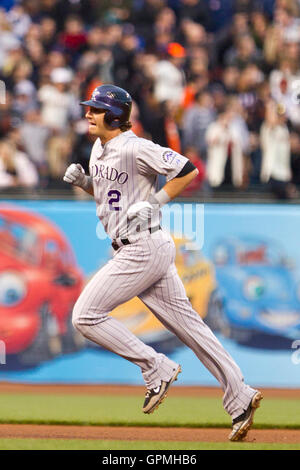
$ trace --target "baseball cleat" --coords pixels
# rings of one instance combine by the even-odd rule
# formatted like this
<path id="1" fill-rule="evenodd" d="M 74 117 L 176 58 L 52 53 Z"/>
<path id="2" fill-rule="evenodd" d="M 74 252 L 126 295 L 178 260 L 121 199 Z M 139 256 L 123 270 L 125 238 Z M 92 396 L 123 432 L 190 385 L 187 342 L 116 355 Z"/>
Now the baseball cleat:
<path id="1" fill-rule="evenodd" d="M 258 391 L 253 396 L 249 405 L 247 409 L 243 414 L 236 418 L 232 422 L 232 431 L 229 436 L 229 441 L 240 441 L 245 438 L 253 423 L 253 419 L 256 409 L 260 406 L 260 402 L 263 398 L 262 394 Z"/>
<path id="2" fill-rule="evenodd" d="M 181 366 L 179 365 L 175 371 L 171 378 L 168 382 L 162 381 L 160 386 L 153 389 L 148 389 L 146 393 L 143 408 L 143 412 L 147 414 L 153 413 L 167 396 L 167 392 L 172 383 L 177 380 L 178 375 L 181 371 Z"/>

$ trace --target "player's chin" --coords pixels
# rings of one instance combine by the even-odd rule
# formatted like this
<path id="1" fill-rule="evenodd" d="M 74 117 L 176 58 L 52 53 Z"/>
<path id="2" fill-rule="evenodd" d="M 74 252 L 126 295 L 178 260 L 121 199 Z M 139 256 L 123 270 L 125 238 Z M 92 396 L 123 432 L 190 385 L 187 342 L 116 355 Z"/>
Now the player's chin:
<path id="1" fill-rule="evenodd" d="M 89 124 L 88 131 L 91 134 L 97 134 L 97 126 L 93 124 Z"/>

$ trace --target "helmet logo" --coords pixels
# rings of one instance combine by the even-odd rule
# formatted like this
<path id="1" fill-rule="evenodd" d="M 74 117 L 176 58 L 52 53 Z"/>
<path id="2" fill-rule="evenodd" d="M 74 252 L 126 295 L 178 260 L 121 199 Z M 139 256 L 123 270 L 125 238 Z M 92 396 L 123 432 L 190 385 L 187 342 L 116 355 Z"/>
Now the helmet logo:
<path id="1" fill-rule="evenodd" d="M 115 97 L 114 93 L 110 91 L 109 91 L 106 93 L 107 97 L 108 97 L 112 99 Z"/>
<path id="2" fill-rule="evenodd" d="M 97 101 L 97 98 L 100 94 L 99 90 L 95 89 L 92 95 L 92 98 L 90 98 L 94 101 Z"/>

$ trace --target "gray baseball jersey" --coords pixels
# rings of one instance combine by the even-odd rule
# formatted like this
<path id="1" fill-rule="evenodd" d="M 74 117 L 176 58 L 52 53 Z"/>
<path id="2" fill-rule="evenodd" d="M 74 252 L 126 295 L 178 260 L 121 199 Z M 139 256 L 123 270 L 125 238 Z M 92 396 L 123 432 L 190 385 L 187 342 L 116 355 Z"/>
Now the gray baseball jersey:
<path id="1" fill-rule="evenodd" d="M 165 355 L 157 352 L 138 338 L 121 322 L 109 315 L 113 309 L 134 297 L 138 296 L 160 321 L 167 328 L 192 350 L 219 382 L 224 392 L 223 403 L 225 410 L 234 418 L 240 415 L 248 407 L 255 390 L 245 384 L 240 369 L 192 306 L 186 295 L 185 290 L 175 265 L 175 245 L 169 233 L 164 230 L 159 230 L 154 233 L 144 230 L 136 234 L 129 244 L 123 245 L 120 239 L 127 238 L 128 228 L 126 213 L 130 205 L 142 200 L 147 200 L 155 188 L 157 174 L 163 174 L 169 180 L 175 177 L 186 163 L 187 159 L 173 151 L 136 136 L 132 131 L 128 131 L 109 141 L 102 149 L 100 141 L 96 140 L 91 154 L 90 167 L 98 215 L 110 237 L 118 240 L 118 248 L 111 260 L 98 271 L 85 287 L 74 307 L 73 316 L 73 325 L 86 337 L 102 347 L 115 353 L 139 366 L 147 388 L 152 389 L 159 386 L 162 381 L 169 381 L 178 365 Z"/>
<path id="2" fill-rule="evenodd" d="M 158 173 L 164 175 L 167 181 L 175 177 L 187 162 L 187 158 L 173 151 L 169 148 L 162 147 L 148 140 L 138 137 L 131 131 L 127 131 L 110 140 L 102 147 L 100 139 L 96 140 L 92 150 L 89 167 L 93 182 L 94 195 L 97 207 L 97 214 L 107 233 L 111 239 L 122 238 L 128 238 L 129 235 L 133 235 L 137 225 L 127 220 L 127 210 L 133 203 L 144 200 L 148 200 L 151 193 L 155 192 Z M 152 220 L 152 226 L 156 225 L 158 221 Z"/>

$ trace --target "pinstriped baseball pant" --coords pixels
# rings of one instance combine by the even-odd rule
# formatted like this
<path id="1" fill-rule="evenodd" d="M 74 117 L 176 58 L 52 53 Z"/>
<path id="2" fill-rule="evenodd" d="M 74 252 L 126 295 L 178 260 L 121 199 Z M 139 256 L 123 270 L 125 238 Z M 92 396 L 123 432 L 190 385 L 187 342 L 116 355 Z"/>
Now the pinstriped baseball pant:
<path id="1" fill-rule="evenodd" d="M 240 369 L 198 314 L 193 309 L 186 295 L 185 289 L 178 275 L 175 263 L 175 246 L 170 235 L 162 230 L 140 239 L 135 243 L 121 247 L 110 261 L 98 271 L 85 287 L 74 306 L 73 315 L 73 325 L 86 337 L 104 348 L 117 354 L 139 366 L 142 372 L 147 388 L 154 388 L 160 385 L 161 380 L 169 381 L 177 364 L 163 354 L 158 353 L 152 348 L 141 341 L 120 322 L 108 315 L 114 308 L 137 295 L 168 330 L 175 334 L 182 342 L 192 349 L 201 362 L 218 380 L 224 392 L 223 406 L 233 419 L 238 416 L 248 407 L 255 390 L 245 384 Z"/>

